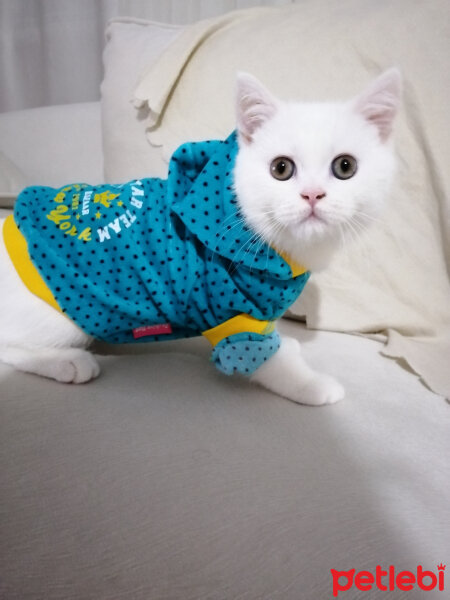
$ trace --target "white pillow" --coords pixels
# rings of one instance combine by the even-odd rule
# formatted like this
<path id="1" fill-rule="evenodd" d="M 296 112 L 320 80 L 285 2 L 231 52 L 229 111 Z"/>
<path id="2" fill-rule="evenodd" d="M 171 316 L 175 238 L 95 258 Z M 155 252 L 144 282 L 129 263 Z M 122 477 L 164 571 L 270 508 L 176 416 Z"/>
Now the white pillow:
<path id="1" fill-rule="evenodd" d="M 15 199 L 19 193 L 27 184 L 25 176 L 17 166 L 0 151 L 0 207 L 12 207 Z"/>
<path id="2" fill-rule="evenodd" d="M 160 149 L 152 147 L 147 141 L 145 133 L 147 126 L 148 109 L 136 110 L 132 103 L 133 91 L 142 71 L 157 60 L 165 49 L 182 31 L 182 26 L 162 24 L 135 19 L 120 18 L 110 21 L 106 31 L 106 43 L 103 56 L 104 66 L 104 77 L 101 87 L 102 126 L 105 180 L 109 182 L 118 182 L 146 176 L 166 176 L 167 164 L 162 160 Z"/>

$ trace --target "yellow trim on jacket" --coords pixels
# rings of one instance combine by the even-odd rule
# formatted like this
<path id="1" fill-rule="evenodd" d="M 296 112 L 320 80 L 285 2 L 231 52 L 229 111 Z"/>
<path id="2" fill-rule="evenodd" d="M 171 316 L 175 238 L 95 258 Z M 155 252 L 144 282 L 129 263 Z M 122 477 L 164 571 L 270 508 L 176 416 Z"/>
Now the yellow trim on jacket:
<path id="1" fill-rule="evenodd" d="M 33 264 L 29 257 L 27 242 L 17 227 L 12 214 L 6 218 L 3 227 L 3 236 L 6 248 L 10 258 L 19 276 L 27 288 L 35 295 L 57 310 L 62 312 L 54 297 L 36 268 Z"/>
<path id="2" fill-rule="evenodd" d="M 207 338 L 210 343 L 215 346 L 222 340 L 227 337 L 235 334 L 244 332 L 261 334 L 263 335 L 272 333 L 275 328 L 275 322 L 259 320 L 247 314 L 242 313 L 212 328 L 202 332 L 202 335 Z"/>
<path id="3" fill-rule="evenodd" d="M 245 332 L 265 335 L 273 332 L 275 328 L 275 321 L 259 320 L 247 314 L 242 313 L 212 328 L 202 332 L 202 335 L 207 338 L 210 343 L 215 346 L 225 338 L 235 334 Z M 292 276 L 296 277 L 308 271 L 301 265 L 292 260 L 286 253 L 275 250 L 285 261 L 291 269 Z"/>

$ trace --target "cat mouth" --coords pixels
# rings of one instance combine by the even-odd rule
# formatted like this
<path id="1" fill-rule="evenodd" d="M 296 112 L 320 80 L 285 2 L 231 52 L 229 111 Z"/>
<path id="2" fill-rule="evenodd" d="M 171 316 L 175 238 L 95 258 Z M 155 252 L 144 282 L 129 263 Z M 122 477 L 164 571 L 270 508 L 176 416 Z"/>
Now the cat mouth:
<path id="1" fill-rule="evenodd" d="M 295 238 L 301 237 L 306 234 L 309 235 L 324 235 L 330 224 L 326 217 L 320 214 L 316 210 L 312 210 L 307 214 L 289 215 L 288 219 L 284 214 L 282 219 L 274 219 L 273 224 L 276 227 L 280 227 L 285 230 L 290 232 Z"/>
<path id="2" fill-rule="evenodd" d="M 304 218 L 302 222 L 304 223 L 308 222 L 312 223 L 316 222 L 326 224 L 326 221 L 320 216 L 316 213 L 312 212 L 305 218 Z"/>
<path id="3" fill-rule="evenodd" d="M 298 225 L 305 224 L 315 224 L 315 223 L 324 225 L 328 224 L 326 219 L 322 216 L 316 211 L 312 208 L 309 214 L 305 216 L 300 217 L 297 223 Z"/>
<path id="4" fill-rule="evenodd" d="M 311 211 L 308 215 L 299 217 L 294 221 L 290 223 L 288 227 L 294 235 L 296 237 L 306 234 L 311 235 L 323 235 L 330 224 L 325 218 L 313 211 Z"/>

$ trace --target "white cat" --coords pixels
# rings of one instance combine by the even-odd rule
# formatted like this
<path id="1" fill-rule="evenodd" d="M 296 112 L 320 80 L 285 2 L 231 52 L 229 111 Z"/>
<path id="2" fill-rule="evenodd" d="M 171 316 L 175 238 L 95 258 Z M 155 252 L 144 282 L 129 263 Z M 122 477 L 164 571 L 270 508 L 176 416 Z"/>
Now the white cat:
<path id="1" fill-rule="evenodd" d="M 234 185 L 241 213 L 254 237 L 310 271 L 324 269 L 353 221 L 364 225 L 380 212 L 392 178 L 395 162 L 390 142 L 393 121 L 400 101 L 401 77 L 395 68 L 379 76 L 359 97 L 344 103 L 289 103 L 276 99 L 252 76 L 245 74 L 238 75 L 237 98 L 237 131 L 239 147 L 234 170 Z M 86 349 L 92 341 L 74 322 L 26 288 L 13 265 L 2 239 L 0 243 L 0 360 L 18 369 L 65 382 L 80 383 L 88 381 L 99 374 L 98 362 Z M 250 379 L 283 396 L 299 403 L 318 405 L 336 402 L 344 396 L 343 387 L 331 377 L 313 371 L 302 358 L 299 342 L 283 336 L 279 349 L 251 375 Z M 101 242 L 110 236 L 105 226 L 100 234 Z M 131 217 L 130 213 L 121 220 L 129 228 Z M 109 208 L 110 200 L 108 196 L 102 203 Z M 224 223 L 217 224 L 219 233 Z"/>

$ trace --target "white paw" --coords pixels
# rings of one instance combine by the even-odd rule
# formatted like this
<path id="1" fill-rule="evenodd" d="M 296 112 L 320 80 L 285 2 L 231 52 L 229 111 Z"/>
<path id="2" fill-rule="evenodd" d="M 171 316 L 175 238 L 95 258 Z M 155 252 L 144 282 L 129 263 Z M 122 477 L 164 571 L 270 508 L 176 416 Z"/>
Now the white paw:
<path id="1" fill-rule="evenodd" d="M 100 372 L 100 368 L 95 358 L 88 352 L 81 350 L 73 350 L 62 359 L 54 363 L 51 375 L 55 380 L 65 383 L 73 383 L 77 384 L 87 382 L 97 377 Z"/>
<path id="2" fill-rule="evenodd" d="M 297 399 L 291 398 L 299 403 L 318 406 L 319 405 L 332 404 L 344 398 L 345 394 L 345 391 L 343 387 L 337 380 L 330 376 L 321 374 L 316 374 L 300 388 Z"/>
<path id="3" fill-rule="evenodd" d="M 344 389 L 340 383 L 330 376 L 317 373 L 310 368 L 302 357 L 300 345 L 296 339 L 283 337 L 279 350 L 251 376 L 251 381 L 255 382 L 292 401 L 303 404 L 316 406 L 335 403 L 343 398 L 345 394 Z"/>
<path id="4" fill-rule="evenodd" d="M 294 338 L 288 337 L 283 337 L 282 340 L 283 348 L 283 352 L 289 356 L 294 357 L 297 355 L 301 354 L 301 346 L 298 340 Z"/>

